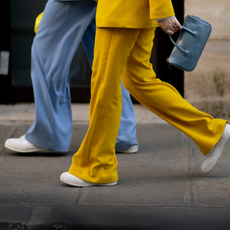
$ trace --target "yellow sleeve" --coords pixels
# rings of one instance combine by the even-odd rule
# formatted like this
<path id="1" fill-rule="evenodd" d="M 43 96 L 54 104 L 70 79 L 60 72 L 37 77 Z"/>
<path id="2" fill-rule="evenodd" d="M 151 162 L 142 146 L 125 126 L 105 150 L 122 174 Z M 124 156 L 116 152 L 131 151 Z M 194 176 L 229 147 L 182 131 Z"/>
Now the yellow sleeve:
<path id="1" fill-rule="evenodd" d="M 176 15 L 175 14 L 173 6 L 171 0 L 149 0 L 150 12 L 150 19 L 159 19 L 166 18 L 172 16 Z"/>
<path id="2" fill-rule="evenodd" d="M 38 15 L 35 21 L 34 31 L 36 34 L 38 29 L 43 13 L 43 11 L 42 13 Z"/>

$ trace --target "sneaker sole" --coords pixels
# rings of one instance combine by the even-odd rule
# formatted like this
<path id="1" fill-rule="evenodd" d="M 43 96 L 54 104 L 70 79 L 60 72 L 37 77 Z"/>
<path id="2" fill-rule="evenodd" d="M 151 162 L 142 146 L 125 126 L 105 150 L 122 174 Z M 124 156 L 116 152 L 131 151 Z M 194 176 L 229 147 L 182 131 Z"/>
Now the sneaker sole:
<path id="1" fill-rule="evenodd" d="M 100 184 L 87 182 L 88 181 L 81 180 L 81 179 L 74 176 L 69 173 L 63 173 L 62 175 L 61 173 L 60 180 L 63 182 L 69 185 L 77 187 L 84 187 L 101 186 L 112 186 L 117 184 L 117 180 L 116 182 Z M 78 182 L 75 180 L 79 180 Z"/>
<path id="2" fill-rule="evenodd" d="M 138 145 L 134 145 L 129 148 L 130 149 L 124 150 L 116 150 L 116 153 L 137 153 L 139 149 L 138 150 Z"/>
<path id="3" fill-rule="evenodd" d="M 28 150 L 24 150 L 16 149 L 11 147 L 6 144 L 4 146 L 8 149 L 16 152 L 27 153 L 32 152 L 36 152 L 47 151 L 49 150 L 44 149 L 40 149 L 42 148 L 38 149 Z"/>
<path id="4" fill-rule="evenodd" d="M 222 136 L 216 145 L 216 149 L 217 148 L 219 144 L 220 145 L 223 147 L 219 148 L 219 152 L 221 153 L 219 153 L 217 158 L 216 159 L 214 158 L 212 159 L 215 159 L 215 162 L 213 162 L 212 166 L 211 164 L 209 168 L 205 170 L 206 169 L 202 169 L 204 163 L 202 164 L 201 169 L 203 172 L 207 174 L 208 173 L 212 170 L 218 161 L 223 151 L 226 144 L 230 137 L 230 124 L 227 130 L 225 129 L 222 135 Z"/>

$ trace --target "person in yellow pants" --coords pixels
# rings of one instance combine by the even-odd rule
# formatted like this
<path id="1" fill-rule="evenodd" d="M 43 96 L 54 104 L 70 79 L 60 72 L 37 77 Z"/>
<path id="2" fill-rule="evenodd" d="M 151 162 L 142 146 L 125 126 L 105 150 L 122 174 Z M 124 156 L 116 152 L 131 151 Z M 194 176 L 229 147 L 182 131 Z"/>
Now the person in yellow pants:
<path id="1" fill-rule="evenodd" d="M 172 34 L 181 29 L 181 26 L 174 15 L 174 11 L 172 5 L 171 0 L 143 0 L 133 3 L 133 0 L 121 0 L 111 1 L 108 6 L 108 0 L 99 0 L 96 19 L 97 27 L 95 44 L 93 70 L 91 84 L 90 123 L 87 133 L 78 151 L 73 157 L 71 166 L 68 172 L 64 172 L 60 178 L 64 183 L 75 186 L 113 185 L 117 184 L 118 179 L 117 166 L 117 159 L 115 153 L 115 144 L 118 131 L 121 111 L 121 77 L 124 85 L 133 96 L 142 104 L 159 116 L 186 134 L 196 143 L 200 150 L 206 157 L 201 169 L 206 173 L 213 168 L 220 156 L 226 143 L 230 136 L 230 125 L 228 125 L 226 120 L 216 119 L 209 115 L 196 109 L 185 100 L 181 96 L 174 87 L 169 84 L 157 79 L 150 62 L 150 58 L 153 45 L 153 41 L 157 24 L 168 34 Z"/>

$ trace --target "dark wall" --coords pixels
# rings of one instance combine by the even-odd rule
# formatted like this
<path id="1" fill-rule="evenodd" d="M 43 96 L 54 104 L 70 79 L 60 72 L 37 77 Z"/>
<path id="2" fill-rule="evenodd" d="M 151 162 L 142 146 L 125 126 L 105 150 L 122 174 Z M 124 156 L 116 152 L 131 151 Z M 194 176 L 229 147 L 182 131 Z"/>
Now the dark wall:
<path id="1" fill-rule="evenodd" d="M 153 67 L 156 73 L 158 78 L 159 78 L 163 81 L 167 82 L 171 84 L 179 91 L 182 96 L 184 95 L 184 76 L 183 71 L 177 69 L 173 69 L 173 67 L 171 71 L 166 63 L 166 60 L 169 56 L 173 48 L 173 46 L 167 34 L 166 34 L 159 28 L 157 28 L 156 35 L 154 42 L 153 54 L 151 60 L 152 64 L 153 62 Z M 176 16 L 180 23 L 183 24 L 184 16 L 184 1 L 180 0 L 174 0 L 172 1 L 174 6 Z M 179 34 L 179 32 L 173 36 L 174 41 L 175 40 L 176 40 Z"/>
<path id="2" fill-rule="evenodd" d="M 11 79 L 12 85 L 23 86 L 31 86 L 30 69 L 30 61 L 31 47 L 34 36 L 33 27 L 34 29 L 34 23 L 37 15 L 42 12 L 46 4 L 46 0 L 33 1 L 29 0 L 25 0 L 21 1 L 17 0 L 10 0 L 10 9 L 11 21 L 10 19 L 11 27 L 10 25 L 11 31 Z"/>
<path id="3" fill-rule="evenodd" d="M 30 65 L 31 61 L 30 57 L 31 51 L 31 47 L 35 33 L 33 31 L 35 20 L 38 14 L 42 12 L 46 4 L 46 0 L 33 1 L 29 0 L 25 0 L 21 1 L 17 0 L 11 0 L 11 4 L 10 8 L 11 12 L 11 51 L 12 55 L 11 62 L 11 67 L 12 71 L 11 73 L 12 85 L 23 86 L 32 86 L 30 75 Z M 70 74 L 70 85 L 89 85 L 89 78 L 91 74 L 91 70 L 89 65 L 82 45 L 81 44 L 73 60 L 73 63 Z"/>
<path id="4" fill-rule="evenodd" d="M 0 75 L 0 103 L 7 103 L 33 101 L 33 92 L 30 74 L 31 58 L 31 46 L 35 35 L 33 30 L 36 17 L 43 11 L 47 0 L 40 0 L 36 1 L 30 0 L 9 0 L 1 2 L 0 13 L 1 32 L 0 41 L 0 51 L 6 51 L 10 53 L 9 71 L 7 75 Z M 170 71 L 165 61 L 169 55 L 173 47 L 169 40 L 168 36 L 166 35 L 158 28 L 156 34 L 155 44 L 151 60 L 158 77 L 164 81 L 168 82 L 175 86 L 183 96 L 183 72 L 175 69 Z M 87 60 L 82 44 L 81 43 L 71 65 L 70 78 L 72 101 L 89 101 L 90 96 L 90 92 L 89 88 L 90 84 L 91 69 Z M 173 2 L 177 16 L 181 23 L 183 22 L 184 10 L 183 0 L 173 0 Z M 174 38 L 176 39 L 177 34 Z"/>

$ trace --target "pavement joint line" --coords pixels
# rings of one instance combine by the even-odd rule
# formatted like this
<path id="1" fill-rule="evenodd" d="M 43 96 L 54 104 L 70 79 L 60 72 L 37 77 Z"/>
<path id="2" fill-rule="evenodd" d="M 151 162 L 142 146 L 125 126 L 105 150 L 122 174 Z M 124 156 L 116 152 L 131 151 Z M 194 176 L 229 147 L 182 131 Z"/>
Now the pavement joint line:
<path id="1" fill-rule="evenodd" d="M 75 191 L 77 191 L 73 200 L 73 203 L 76 207 L 79 203 L 83 192 L 83 188 L 81 187 L 80 186 L 78 190 Z"/>

